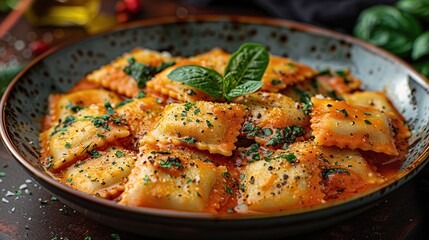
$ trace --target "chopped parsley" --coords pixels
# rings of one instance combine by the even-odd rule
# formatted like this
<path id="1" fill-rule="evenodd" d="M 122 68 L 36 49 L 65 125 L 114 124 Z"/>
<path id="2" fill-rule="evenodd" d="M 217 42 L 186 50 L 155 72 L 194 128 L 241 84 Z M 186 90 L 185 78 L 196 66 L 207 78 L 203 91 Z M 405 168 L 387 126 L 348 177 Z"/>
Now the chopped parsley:
<path id="1" fill-rule="evenodd" d="M 118 150 L 115 152 L 116 157 L 120 158 L 124 156 L 124 153 L 122 151 Z"/>
<path id="2" fill-rule="evenodd" d="M 146 97 L 146 93 L 140 90 L 138 96 L 137 97 L 138 99 Z"/>
<path id="3" fill-rule="evenodd" d="M 197 139 L 193 137 L 185 137 L 187 138 L 182 138 L 178 140 L 181 142 L 183 142 L 188 144 L 192 144 L 196 143 Z"/>
<path id="4" fill-rule="evenodd" d="M 129 99 L 125 100 L 121 102 L 118 104 L 117 105 L 115 108 L 117 109 L 125 105 L 134 101 L 133 99 Z"/>
<path id="5" fill-rule="evenodd" d="M 139 88 L 143 88 L 146 86 L 146 82 L 151 79 L 154 75 L 171 66 L 175 64 L 174 62 L 164 62 L 157 66 L 156 67 L 136 62 L 135 58 L 132 57 L 128 59 L 128 64 L 129 65 L 124 68 L 124 72 L 132 77 L 137 81 Z"/>
<path id="6" fill-rule="evenodd" d="M 266 145 L 269 146 L 276 146 L 280 144 L 287 143 L 291 143 L 295 142 L 297 137 L 300 137 L 305 135 L 305 130 L 303 127 L 299 126 L 290 126 L 283 129 L 280 128 L 276 129 L 276 131 L 272 137 L 267 141 Z"/>
<path id="7" fill-rule="evenodd" d="M 113 115 L 115 113 L 114 109 L 110 103 L 110 101 L 106 101 L 104 105 L 106 108 L 107 114 L 109 115 Z"/>
<path id="8" fill-rule="evenodd" d="M 97 133 L 97 136 L 100 138 L 104 139 L 107 137 L 105 135 Z"/>
<path id="9" fill-rule="evenodd" d="M 298 88 L 294 88 L 294 92 L 299 96 L 301 102 L 305 104 L 302 108 L 304 114 L 309 115 L 311 111 L 311 109 L 310 109 L 313 105 L 313 103 L 311 101 L 310 93 L 309 93 Z"/>
<path id="10" fill-rule="evenodd" d="M 336 111 L 342 113 L 345 117 L 349 117 L 349 116 L 348 112 L 344 109 L 336 109 Z"/>
<path id="11" fill-rule="evenodd" d="M 337 71 L 334 73 L 338 76 L 342 77 L 344 79 L 344 83 L 348 84 L 348 83 L 352 82 L 347 78 L 347 75 L 345 71 Z"/>
<path id="12" fill-rule="evenodd" d="M 289 162 L 291 163 L 295 163 L 296 157 L 293 153 L 289 154 L 284 154 L 286 153 L 278 155 L 271 159 L 277 159 L 282 158 L 280 159 L 285 159 Z"/>
<path id="13" fill-rule="evenodd" d="M 282 81 L 278 79 L 273 79 L 271 82 L 272 85 L 277 85 L 282 83 Z"/>
<path id="14" fill-rule="evenodd" d="M 81 110 L 85 108 L 85 106 L 74 105 L 71 103 L 65 107 L 68 109 L 69 109 L 75 113 L 76 113 Z"/>
<path id="15" fill-rule="evenodd" d="M 344 173 L 348 175 L 350 175 L 350 172 L 348 170 L 340 168 L 332 168 L 330 169 L 326 169 L 322 170 L 322 176 L 324 179 L 328 179 L 330 174 L 337 173 L 342 174 Z"/>
<path id="16" fill-rule="evenodd" d="M 171 152 L 170 151 L 162 150 L 160 151 L 151 151 L 151 154 L 171 154 Z"/>
<path id="17" fill-rule="evenodd" d="M 185 109 L 185 111 L 189 111 L 193 105 L 194 106 L 197 104 L 194 102 L 188 102 L 184 104 L 183 105 Z"/>
<path id="18" fill-rule="evenodd" d="M 245 174 L 240 174 L 240 180 L 244 180 L 245 178 Z"/>
<path id="19" fill-rule="evenodd" d="M 66 142 L 64 146 L 66 147 L 64 148 L 70 148 L 71 146 L 72 145 L 68 142 Z"/>
<path id="20" fill-rule="evenodd" d="M 179 157 L 168 157 L 167 161 L 161 160 L 160 159 L 160 164 L 159 164 L 161 167 L 169 169 L 170 168 L 173 166 L 175 166 L 180 169 L 184 169 L 184 166 L 182 165 Z"/>
<path id="21" fill-rule="evenodd" d="M 344 100 L 342 97 L 338 96 L 335 90 L 331 90 L 333 91 L 328 91 L 327 95 L 328 93 L 328 97 L 329 96 L 335 100 L 341 101 Z"/>
<path id="22" fill-rule="evenodd" d="M 145 173 L 144 180 L 144 185 L 147 185 L 149 182 L 149 176 L 146 174 Z"/>
<path id="23" fill-rule="evenodd" d="M 206 120 L 206 123 L 208 127 L 213 127 L 213 124 L 208 120 Z"/>
<path id="24" fill-rule="evenodd" d="M 95 158 L 98 158 L 102 156 L 97 150 L 93 149 L 94 150 L 88 151 L 86 152 L 91 156 Z"/>
<path id="25" fill-rule="evenodd" d="M 233 190 L 227 186 L 225 186 L 225 191 L 229 194 L 233 194 Z"/>
<path id="26" fill-rule="evenodd" d="M 372 122 L 366 119 L 364 121 L 366 124 L 371 125 L 372 123 Z"/>

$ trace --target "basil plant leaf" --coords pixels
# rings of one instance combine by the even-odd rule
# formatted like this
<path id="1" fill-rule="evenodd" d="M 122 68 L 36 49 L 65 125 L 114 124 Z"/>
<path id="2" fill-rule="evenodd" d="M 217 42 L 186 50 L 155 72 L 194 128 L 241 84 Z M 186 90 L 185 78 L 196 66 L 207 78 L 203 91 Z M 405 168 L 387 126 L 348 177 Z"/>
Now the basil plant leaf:
<path id="1" fill-rule="evenodd" d="M 410 54 L 414 40 L 422 32 L 422 28 L 420 22 L 410 14 L 402 12 L 393 6 L 379 5 L 367 9 L 361 13 L 357 21 L 357 23 L 354 29 L 354 33 L 357 37 L 370 42 L 389 51 L 401 56 L 407 56 Z"/>
<path id="2" fill-rule="evenodd" d="M 263 86 L 263 82 L 261 81 L 248 81 L 241 84 L 232 89 L 227 93 L 225 97 L 228 99 L 230 99 L 246 94 L 252 93 L 256 91 Z"/>
<path id="3" fill-rule="evenodd" d="M 213 70 L 199 66 L 191 65 L 187 65 L 189 66 L 184 66 L 176 68 L 168 74 L 168 78 L 175 81 L 181 82 L 185 84 L 198 89 L 216 98 L 222 98 L 222 84 L 223 78 L 220 74 Z"/>
<path id="4" fill-rule="evenodd" d="M 429 0 L 399 0 L 396 5 L 399 9 L 409 13 L 414 16 L 418 17 L 427 21 L 429 21 Z"/>
<path id="5" fill-rule="evenodd" d="M 268 65 L 269 61 L 269 53 L 263 45 L 254 43 L 246 43 L 241 46 L 238 51 L 231 55 L 227 65 L 224 72 L 223 90 L 226 99 L 230 100 L 232 95 L 234 96 L 240 91 L 244 91 L 247 87 L 252 86 L 254 87 L 258 85 L 251 84 L 242 86 L 239 91 L 235 91 L 235 94 L 228 94 L 231 90 L 236 88 L 237 86 L 245 83 L 249 81 L 260 81 Z M 241 95 L 242 95 L 249 92 L 242 92 Z"/>
<path id="6" fill-rule="evenodd" d="M 413 64 L 413 66 L 429 79 L 429 60 L 426 61 Z"/>
<path id="7" fill-rule="evenodd" d="M 418 36 L 414 42 L 412 52 L 412 59 L 415 60 L 420 59 L 420 58 L 425 56 L 429 56 L 429 31 L 426 31 L 426 32 Z"/>

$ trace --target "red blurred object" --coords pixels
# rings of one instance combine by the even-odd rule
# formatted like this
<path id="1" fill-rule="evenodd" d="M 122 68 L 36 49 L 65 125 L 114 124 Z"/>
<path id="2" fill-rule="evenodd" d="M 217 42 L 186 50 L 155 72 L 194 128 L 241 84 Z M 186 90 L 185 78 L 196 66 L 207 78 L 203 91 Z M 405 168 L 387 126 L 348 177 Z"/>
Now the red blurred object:
<path id="1" fill-rule="evenodd" d="M 118 1 L 115 6 L 115 10 L 117 14 L 126 12 L 127 10 L 127 9 L 124 2 L 122 1 Z"/>
<path id="2" fill-rule="evenodd" d="M 141 2 L 138 0 L 123 0 L 123 1 L 128 12 L 134 14 L 139 12 L 141 8 Z"/>
<path id="3" fill-rule="evenodd" d="M 120 23 L 125 23 L 129 21 L 130 19 L 130 17 L 128 13 L 126 12 L 122 12 L 124 13 L 119 13 L 117 16 L 117 22 Z"/>
<path id="4" fill-rule="evenodd" d="M 39 41 L 35 41 L 29 44 L 29 47 L 32 52 L 34 55 L 38 55 L 44 52 L 49 49 L 50 46 L 42 40 L 37 40 Z"/>

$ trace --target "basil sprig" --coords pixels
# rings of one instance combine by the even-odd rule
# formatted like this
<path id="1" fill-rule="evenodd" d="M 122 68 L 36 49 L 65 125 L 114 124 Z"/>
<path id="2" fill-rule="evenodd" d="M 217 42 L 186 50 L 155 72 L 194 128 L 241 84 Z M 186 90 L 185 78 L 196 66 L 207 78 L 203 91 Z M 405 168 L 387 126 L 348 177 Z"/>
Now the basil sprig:
<path id="1" fill-rule="evenodd" d="M 225 98 L 227 101 L 239 96 L 257 91 L 263 84 L 261 79 L 269 63 L 269 54 L 267 50 L 263 45 L 254 43 L 246 43 L 241 46 L 238 51 L 232 54 L 224 71 L 224 77 L 212 69 L 205 68 L 200 66 L 190 65 L 179 67 L 173 70 L 168 76 L 171 80 L 177 81 L 198 89 L 216 98 Z"/>

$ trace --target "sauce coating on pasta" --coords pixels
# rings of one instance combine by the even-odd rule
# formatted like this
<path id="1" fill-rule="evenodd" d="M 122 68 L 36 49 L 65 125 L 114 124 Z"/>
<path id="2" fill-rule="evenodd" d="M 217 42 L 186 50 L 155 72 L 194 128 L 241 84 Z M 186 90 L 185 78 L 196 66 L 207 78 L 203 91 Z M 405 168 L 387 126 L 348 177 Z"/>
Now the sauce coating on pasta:
<path id="1" fill-rule="evenodd" d="M 259 90 L 228 100 L 216 98 L 194 87 L 169 79 L 168 74 L 181 66 L 194 65 L 214 70 L 222 76 L 231 54 L 217 48 L 202 54 L 185 58 L 138 47 L 88 74 L 67 93 L 52 93 L 49 99 L 49 112 L 45 117 L 40 135 L 41 150 L 40 163 L 55 179 L 69 187 L 100 198 L 108 199 L 124 205 L 218 214 L 245 214 L 261 212 L 283 211 L 313 206 L 349 197 L 383 183 L 388 177 L 384 162 L 400 163 L 407 153 L 408 139 L 411 135 L 405 121 L 383 92 L 364 91 L 360 89 L 361 81 L 352 75 L 350 70 L 316 70 L 304 64 L 286 58 L 271 56 Z"/>

